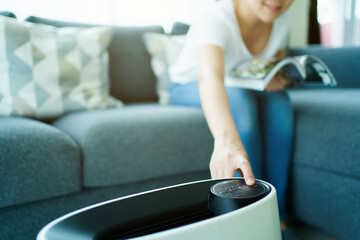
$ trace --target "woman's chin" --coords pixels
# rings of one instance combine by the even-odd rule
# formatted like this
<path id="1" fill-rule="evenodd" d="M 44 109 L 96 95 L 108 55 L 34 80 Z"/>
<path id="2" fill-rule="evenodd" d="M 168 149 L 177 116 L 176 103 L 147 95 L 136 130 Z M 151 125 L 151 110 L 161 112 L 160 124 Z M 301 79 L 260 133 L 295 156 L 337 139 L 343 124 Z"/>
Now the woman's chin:
<path id="1" fill-rule="evenodd" d="M 275 21 L 281 14 L 282 13 L 273 13 L 265 12 L 267 13 L 263 13 L 259 15 L 258 15 L 261 20 L 262 21 L 267 23 L 271 23 Z"/>

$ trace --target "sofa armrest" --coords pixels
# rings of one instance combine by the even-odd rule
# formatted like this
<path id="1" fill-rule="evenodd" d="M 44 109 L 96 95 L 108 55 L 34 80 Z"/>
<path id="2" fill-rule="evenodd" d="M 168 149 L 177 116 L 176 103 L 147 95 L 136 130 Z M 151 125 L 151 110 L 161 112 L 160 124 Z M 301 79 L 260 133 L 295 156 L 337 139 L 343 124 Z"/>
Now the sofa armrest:
<path id="1" fill-rule="evenodd" d="M 360 234 L 360 207 L 358 203 L 360 198 L 360 167 L 359 163 L 360 155 L 360 104 L 360 89 L 342 89 L 336 88 L 326 89 L 298 89 L 288 91 L 292 103 L 294 107 L 295 126 L 294 133 L 294 149 L 290 177 L 289 194 L 290 198 L 288 202 L 290 207 L 291 216 L 309 225 L 327 232 L 341 239 L 357 239 Z"/>

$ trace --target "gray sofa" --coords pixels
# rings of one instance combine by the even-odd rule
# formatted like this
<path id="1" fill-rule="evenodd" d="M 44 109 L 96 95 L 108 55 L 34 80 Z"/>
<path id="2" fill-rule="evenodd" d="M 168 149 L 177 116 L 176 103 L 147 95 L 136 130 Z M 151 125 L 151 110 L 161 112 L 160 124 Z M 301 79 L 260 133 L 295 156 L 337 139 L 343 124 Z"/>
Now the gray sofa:
<path id="1" fill-rule="evenodd" d="M 95 203 L 141 191 L 184 182 L 209 178 L 208 166 L 213 146 L 213 140 L 201 110 L 196 108 L 158 105 L 155 90 L 155 78 L 150 66 L 150 58 L 143 45 L 142 34 L 148 31 L 163 33 L 161 26 L 139 27 L 112 27 L 114 36 L 109 49 L 110 59 L 111 94 L 127 104 L 122 108 L 70 113 L 58 119 L 46 122 L 16 117 L 0 117 L 0 227 L 1 239 L 34 239 L 38 231 L 50 221 L 69 212 Z M 332 235 L 336 239 L 359 239 L 360 231 L 360 115 L 360 47 L 332 49 L 316 48 L 292 49 L 289 54 L 313 54 L 322 58 L 334 72 L 340 87 L 335 89 L 314 88 L 288 90 L 295 109 L 295 145 L 289 190 L 289 210 L 296 226 L 307 226 L 301 234 L 319 234 Z M 57 26 L 92 26 L 87 24 L 60 22 L 30 16 L 28 20 Z M 174 33 L 179 30 L 185 29 L 175 28 Z"/>

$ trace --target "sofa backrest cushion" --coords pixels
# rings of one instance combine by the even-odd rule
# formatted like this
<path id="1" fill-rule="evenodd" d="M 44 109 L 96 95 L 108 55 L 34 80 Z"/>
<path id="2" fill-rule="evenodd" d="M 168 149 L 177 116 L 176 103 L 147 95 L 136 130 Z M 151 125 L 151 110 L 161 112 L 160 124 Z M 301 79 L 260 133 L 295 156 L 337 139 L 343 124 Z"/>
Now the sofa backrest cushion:
<path id="1" fill-rule="evenodd" d="M 146 50 L 141 36 L 146 32 L 151 32 L 164 33 L 162 26 L 132 26 L 130 27 L 108 26 L 112 28 L 113 37 L 109 47 L 110 65 L 110 77 L 111 95 L 121 100 L 126 103 L 135 102 L 148 102 L 157 101 L 157 97 L 155 87 L 156 80 L 150 65 L 150 57 Z M 78 27 L 93 27 L 93 24 L 77 23 L 53 20 L 31 16 L 26 19 L 26 21 L 37 23 L 41 23 L 58 27 L 67 27 L 71 26 Z"/>
<path id="2" fill-rule="evenodd" d="M 0 11 L 0 15 L 3 16 L 7 17 L 16 18 L 16 15 L 14 13 L 6 11 Z"/>
<path id="3" fill-rule="evenodd" d="M 172 26 L 171 33 L 171 35 L 182 35 L 187 34 L 188 31 L 190 27 L 190 25 L 185 23 L 179 22 L 174 22 Z"/>

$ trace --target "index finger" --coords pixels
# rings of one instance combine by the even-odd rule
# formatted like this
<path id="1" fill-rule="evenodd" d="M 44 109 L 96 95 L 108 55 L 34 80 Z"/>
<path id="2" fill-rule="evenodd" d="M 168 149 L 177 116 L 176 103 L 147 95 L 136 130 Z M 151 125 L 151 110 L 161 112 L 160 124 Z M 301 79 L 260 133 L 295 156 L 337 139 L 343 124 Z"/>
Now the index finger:
<path id="1" fill-rule="evenodd" d="M 240 169 L 243 174 L 243 176 L 247 185 L 253 185 L 255 184 L 255 180 L 254 175 L 251 168 L 249 161 L 242 161 L 239 166 Z"/>

